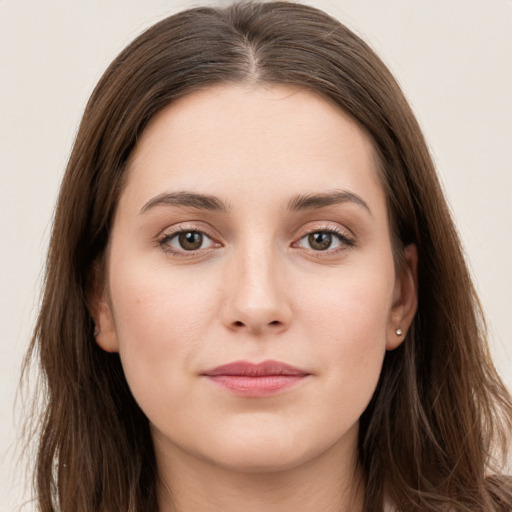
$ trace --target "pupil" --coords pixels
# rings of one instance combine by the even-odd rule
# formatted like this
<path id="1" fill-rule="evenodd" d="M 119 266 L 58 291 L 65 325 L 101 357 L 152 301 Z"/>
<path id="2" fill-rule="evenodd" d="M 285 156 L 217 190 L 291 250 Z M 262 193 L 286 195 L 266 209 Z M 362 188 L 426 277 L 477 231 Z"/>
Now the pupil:
<path id="1" fill-rule="evenodd" d="M 313 233 L 309 235 L 309 243 L 312 248 L 318 250 L 325 250 L 329 248 L 332 242 L 332 235 L 329 233 Z"/>
<path id="2" fill-rule="evenodd" d="M 186 250 L 195 250 L 200 248 L 202 244 L 202 234 L 197 232 L 184 232 L 179 235 L 179 242 L 182 248 Z"/>

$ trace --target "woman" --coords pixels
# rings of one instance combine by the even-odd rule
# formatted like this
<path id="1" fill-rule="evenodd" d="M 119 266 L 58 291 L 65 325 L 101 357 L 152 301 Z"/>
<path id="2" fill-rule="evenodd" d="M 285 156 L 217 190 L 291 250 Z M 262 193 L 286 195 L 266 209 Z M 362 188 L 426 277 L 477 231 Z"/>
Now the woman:
<path id="1" fill-rule="evenodd" d="M 40 355 L 47 401 L 42 420 L 36 474 L 40 510 L 110 511 L 269 510 L 375 511 L 508 510 L 512 508 L 512 485 L 497 472 L 512 424 L 512 402 L 489 360 L 480 309 L 423 136 L 396 82 L 376 55 L 349 30 L 318 10 L 292 3 L 239 3 L 223 9 L 192 9 L 162 21 L 135 40 L 108 68 L 88 103 L 61 189 L 49 253 L 45 294 L 30 352 Z"/>

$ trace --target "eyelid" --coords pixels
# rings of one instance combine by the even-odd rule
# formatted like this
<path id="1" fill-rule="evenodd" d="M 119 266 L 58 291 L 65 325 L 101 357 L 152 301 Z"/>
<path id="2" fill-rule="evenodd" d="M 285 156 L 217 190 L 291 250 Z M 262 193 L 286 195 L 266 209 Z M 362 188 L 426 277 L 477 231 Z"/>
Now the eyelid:
<path id="1" fill-rule="evenodd" d="M 300 235 L 296 236 L 292 245 L 292 247 L 297 247 L 297 244 L 306 237 L 312 234 L 325 232 L 337 236 L 340 242 L 340 246 L 333 249 L 317 250 L 307 248 L 299 246 L 298 247 L 313 254 L 318 257 L 331 255 L 351 248 L 356 245 L 356 240 L 354 235 L 351 230 L 342 228 L 337 225 L 327 224 L 318 225 L 307 227 L 302 229 Z"/>
<path id="2" fill-rule="evenodd" d="M 165 252 L 180 257 L 196 257 L 210 251 L 211 249 L 218 248 L 223 246 L 222 242 L 219 242 L 219 236 L 202 223 L 190 222 L 184 222 L 165 228 L 155 239 L 156 244 Z M 337 223 L 334 225 L 325 223 L 313 225 L 309 224 L 302 227 L 300 231 L 293 239 L 291 247 L 299 248 L 312 254 L 317 257 L 326 257 L 351 248 L 356 245 L 356 240 L 354 234 L 350 229 L 340 227 Z M 212 246 L 189 251 L 173 247 L 165 242 L 180 234 L 188 231 L 200 233 L 208 238 L 212 242 Z M 314 233 L 320 233 L 325 232 L 330 233 L 338 237 L 339 242 L 339 246 L 332 249 L 318 250 L 302 247 L 298 245 L 302 239 Z"/>
<path id="3" fill-rule="evenodd" d="M 219 237 L 210 230 L 204 227 L 204 225 L 199 225 L 192 222 L 185 222 L 167 228 L 160 233 L 155 239 L 157 244 L 161 247 L 164 252 L 181 257 L 191 257 L 196 256 L 200 253 L 204 253 L 215 247 L 221 247 L 222 245 L 218 240 Z M 195 232 L 200 233 L 210 239 L 214 246 L 190 251 L 173 247 L 165 243 L 178 235 L 185 232 Z"/>

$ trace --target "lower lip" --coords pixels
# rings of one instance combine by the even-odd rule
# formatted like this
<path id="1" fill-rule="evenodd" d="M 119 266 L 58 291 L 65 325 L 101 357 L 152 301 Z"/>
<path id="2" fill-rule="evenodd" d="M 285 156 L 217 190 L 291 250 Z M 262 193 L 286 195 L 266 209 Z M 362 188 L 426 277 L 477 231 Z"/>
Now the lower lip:
<path id="1" fill-rule="evenodd" d="M 248 397 L 263 397 L 272 395 L 284 390 L 289 389 L 297 385 L 305 379 L 308 375 L 273 375 L 253 377 L 244 376 L 220 375 L 207 377 L 216 384 L 236 394 Z"/>

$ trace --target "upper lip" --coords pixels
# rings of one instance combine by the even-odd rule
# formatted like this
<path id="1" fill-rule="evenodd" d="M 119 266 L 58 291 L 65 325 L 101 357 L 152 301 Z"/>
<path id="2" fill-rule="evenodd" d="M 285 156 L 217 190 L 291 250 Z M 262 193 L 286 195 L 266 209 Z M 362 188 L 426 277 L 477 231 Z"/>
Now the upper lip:
<path id="1" fill-rule="evenodd" d="M 210 376 L 240 376 L 251 377 L 274 376 L 302 376 L 309 375 L 309 372 L 282 362 L 272 360 L 268 360 L 257 364 L 245 361 L 237 361 L 222 365 L 203 372 L 203 375 Z"/>

